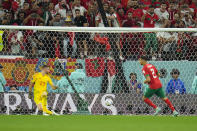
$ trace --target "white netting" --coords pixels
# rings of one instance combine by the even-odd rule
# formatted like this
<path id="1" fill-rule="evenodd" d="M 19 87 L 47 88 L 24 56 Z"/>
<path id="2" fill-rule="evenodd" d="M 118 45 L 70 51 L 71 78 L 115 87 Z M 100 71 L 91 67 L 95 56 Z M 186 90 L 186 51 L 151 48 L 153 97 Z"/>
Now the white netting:
<path id="1" fill-rule="evenodd" d="M 148 114 L 154 111 L 146 106 L 141 99 L 142 95 L 146 90 L 147 86 L 143 84 L 144 78 L 141 71 L 141 67 L 137 60 L 142 55 L 147 55 L 151 63 L 157 67 L 161 74 L 161 80 L 163 84 L 163 88 L 178 111 L 184 114 L 196 114 L 196 109 L 197 79 L 196 75 L 197 59 L 197 36 L 196 29 L 174 28 L 131 28 L 88 28 L 66 27 L 45 27 L 39 26 L 35 27 L 19 26 L 0 26 L 0 62 L 3 67 L 1 75 L 4 76 L 5 80 L 1 77 L 0 94 L 0 113 L 36 113 L 36 108 L 35 103 L 28 98 L 28 92 L 29 84 L 33 74 L 40 71 L 40 65 L 49 64 L 51 72 L 50 75 L 55 85 L 59 86 L 58 90 L 53 90 L 48 85 L 48 105 L 50 109 L 53 109 L 62 114 L 68 113 L 70 111 L 75 112 L 81 107 L 80 103 L 88 104 L 88 110 L 94 114 L 103 114 L 107 113 L 116 114 L 138 114 L 143 113 Z M 68 71 L 70 79 L 77 91 L 84 98 L 86 102 L 80 102 L 78 96 L 65 77 L 63 77 L 65 71 Z M 153 97 L 155 103 L 163 108 L 163 113 L 170 113 L 169 109 L 159 100 Z M 83 68 L 82 72 L 76 72 L 76 62 Z M 179 77 L 178 82 L 174 82 L 172 77 L 177 73 Z M 113 102 L 110 100 L 106 98 L 112 98 Z"/>

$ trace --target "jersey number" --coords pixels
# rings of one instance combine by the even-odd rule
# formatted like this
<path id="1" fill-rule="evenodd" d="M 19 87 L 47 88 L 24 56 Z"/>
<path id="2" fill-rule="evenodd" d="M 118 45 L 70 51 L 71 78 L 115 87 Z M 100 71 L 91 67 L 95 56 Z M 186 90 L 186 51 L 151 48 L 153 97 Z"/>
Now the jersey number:
<path id="1" fill-rule="evenodd" d="M 157 74 L 156 76 L 154 69 L 150 69 L 152 73 L 153 77 L 153 78 L 157 78 Z"/>
<path id="2" fill-rule="evenodd" d="M 41 80 L 40 85 L 41 86 L 45 86 L 45 82 L 42 82 Z"/>

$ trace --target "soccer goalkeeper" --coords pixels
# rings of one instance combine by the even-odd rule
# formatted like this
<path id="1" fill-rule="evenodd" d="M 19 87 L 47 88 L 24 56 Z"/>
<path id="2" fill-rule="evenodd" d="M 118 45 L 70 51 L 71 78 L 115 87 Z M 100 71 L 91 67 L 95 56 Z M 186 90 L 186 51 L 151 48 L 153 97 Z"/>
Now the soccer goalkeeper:
<path id="1" fill-rule="evenodd" d="M 43 112 L 43 115 L 59 115 L 53 111 L 49 111 L 47 108 L 47 93 L 48 95 L 47 88 L 47 83 L 49 83 L 54 90 L 58 88 L 58 87 L 54 85 L 51 79 L 48 74 L 49 74 L 50 70 L 48 65 L 43 65 L 41 69 L 41 72 L 34 74 L 29 87 L 29 98 L 32 99 L 33 95 L 32 91 L 32 87 L 34 87 L 34 100 L 39 110 Z"/>

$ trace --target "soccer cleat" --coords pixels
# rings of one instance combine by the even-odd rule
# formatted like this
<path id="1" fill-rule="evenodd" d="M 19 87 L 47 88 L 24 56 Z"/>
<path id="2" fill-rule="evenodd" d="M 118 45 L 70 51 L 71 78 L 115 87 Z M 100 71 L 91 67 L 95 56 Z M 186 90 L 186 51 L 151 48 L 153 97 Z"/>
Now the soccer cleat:
<path id="1" fill-rule="evenodd" d="M 43 112 L 44 117 L 45 116 L 49 116 L 50 115 L 45 112 Z"/>
<path id="2" fill-rule="evenodd" d="M 57 115 L 57 116 L 61 115 L 57 113 L 52 110 L 51 113 L 52 111 L 52 115 Z"/>
<path id="3" fill-rule="evenodd" d="M 154 116 L 158 115 L 158 114 L 161 110 L 160 106 L 159 108 L 158 106 L 155 110 Z"/>
<path id="4" fill-rule="evenodd" d="M 173 112 L 173 116 L 176 117 L 180 114 L 175 110 Z"/>

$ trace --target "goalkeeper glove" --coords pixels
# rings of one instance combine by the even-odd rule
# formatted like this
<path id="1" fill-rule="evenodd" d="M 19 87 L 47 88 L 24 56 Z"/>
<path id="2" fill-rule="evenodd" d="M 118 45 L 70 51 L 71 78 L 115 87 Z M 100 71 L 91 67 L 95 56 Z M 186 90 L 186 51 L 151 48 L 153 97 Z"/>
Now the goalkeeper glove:
<path id="1" fill-rule="evenodd" d="M 31 99 L 33 98 L 33 93 L 31 92 L 29 92 L 28 98 Z"/>

